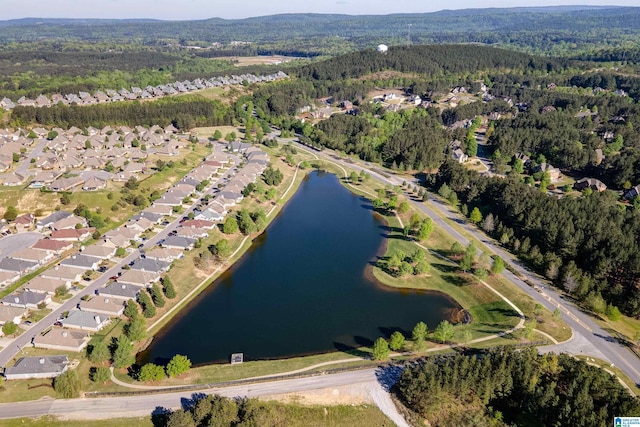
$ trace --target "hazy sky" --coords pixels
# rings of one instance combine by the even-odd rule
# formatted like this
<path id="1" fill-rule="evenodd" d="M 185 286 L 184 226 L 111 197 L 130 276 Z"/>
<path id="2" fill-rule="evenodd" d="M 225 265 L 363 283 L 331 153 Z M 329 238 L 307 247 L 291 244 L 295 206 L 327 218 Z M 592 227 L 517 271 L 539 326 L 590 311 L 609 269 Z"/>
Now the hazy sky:
<path id="1" fill-rule="evenodd" d="M 56 18 L 150 18 L 170 20 L 204 19 L 213 17 L 230 18 L 240 18 L 285 13 L 330 13 L 353 14 L 378 14 L 430 12 L 446 9 L 529 6 L 550 6 L 562 4 L 640 6 L 640 0 L 495 0 L 489 1 L 467 0 L 302 0 L 0 0 L 0 20 L 29 17 Z"/>

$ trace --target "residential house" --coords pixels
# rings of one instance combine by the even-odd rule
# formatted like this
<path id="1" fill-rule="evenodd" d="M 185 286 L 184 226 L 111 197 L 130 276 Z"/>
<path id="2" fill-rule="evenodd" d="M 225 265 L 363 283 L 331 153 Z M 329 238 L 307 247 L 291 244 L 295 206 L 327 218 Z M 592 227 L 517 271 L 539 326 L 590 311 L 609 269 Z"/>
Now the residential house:
<path id="1" fill-rule="evenodd" d="M 4 271 L 13 273 L 24 274 L 37 269 L 40 266 L 37 262 L 18 259 L 11 257 L 7 257 L 0 260 L 0 271 Z"/>
<path id="2" fill-rule="evenodd" d="M 106 296 L 98 295 L 89 300 L 82 301 L 78 304 L 78 308 L 83 311 L 85 311 L 117 317 L 123 314 L 125 306 L 124 304 L 124 300 L 116 298 L 110 298 Z"/>
<path id="3" fill-rule="evenodd" d="M 77 229 L 73 228 L 57 230 L 52 231 L 50 238 L 55 240 L 59 240 L 71 242 L 82 242 L 87 240 L 91 238 L 92 234 L 95 232 L 95 228 L 91 227 L 87 228 L 81 228 Z"/>
<path id="4" fill-rule="evenodd" d="M 47 294 L 28 291 L 23 292 L 18 294 L 11 294 L 7 296 L 2 299 L 2 304 L 13 307 L 32 309 L 37 309 L 40 304 L 46 305 L 51 303 L 51 296 Z"/>
<path id="5" fill-rule="evenodd" d="M 37 222 L 38 228 L 46 228 L 61 220 L 74 215 L 70 212 L 61 210 L 54 212 L 50 215 Z"/>
<path id="6" fill-rule="evenodd" d="M 208 236 L 208 232 L 204 229 L 192 228 L 187 228 L 179 227 L 174 235 L 181 237 L 185 237 L 195 239 L 203 238 Z"/>
<path id="7" fill-rule="evenodd" d="M 82 351 L 86 346 L 91 336 L 86 332 L 58 328 L 54 327 L 44 333 L 33 338 L 32 342 L 34 347 L 54 350 L 78 352 Z"/>
<path id="8" fill-rule="evenodd" d="M 136 299 L 139 293 L 144 287 L 142 286 L 116 282 L 112 282 L 107 286 L 99 289 L 99 295 L 103 297 L 107 297 L 121 299 L 123 300 Z"/>
<path id="9" fill-rule="evenodd" d="M 55 278 L 38 276 L 25 284 L 24 287 L 25 289 L 33 292 L 46 293 L 50 295 L 55 295 L 56 291 L 59 287 L 63 287 L 69 289 L 71 285 L 71 280 L 63 278 Z"/>
<path id="10" fill-rule="evenodd" d="M 87 228 L 87 221 L 85 218 L 74 215 L 70 215 L 59 220 L 48 226 L 53 230 L 73 229 L 77 229 L 79 223 L 81 229 Z"/>
<path id="11" fill-rule="evenodd" d="M 548 163 L 540 163 L 542 164 L 538 165 L 533 168 L 533 172 L 541 172 L 546 173 L 549 175 L 551 182 L 556 182 L 560 177 L 561 173 L 559 169 L 555 167 Z"/>
<path id="12" fill-rule="evenodd" d="M 164 272 L 168 271 L 171 266 L 171 262 L 161 261 L 152 259 L 144 258 L 137 258 L 131 266 L 131 270 L 137 270 L 151 272 L 160 274 Z"/>
<path id="13" fill-rule="evenodd" d="M 47 239 L 39 239 L 31 248 L 50 252 L 60 255 L 64 252 L 73 248 L 73 243 L 67 241 Z"/>
<path id="14" fill-rule="evenodd" d="M 66 318 L 61 321 L 64 327 L 86 331 L 97 332 L 106 326 L 110 321 L 110 317 L 105 315 L 88 311 L 76 310 L 71 310 Z"/>
<path id="15" fill-rule="evenodd" d="M 139 219 L 144 218 L 150 221 L 151 223 L 156 224 L 160 223 L 162 221 L 163 215 L 150 212 L 149 213 L 146 209 L 138 214 L 134 215 L 130 220 L 132 221 L 136 221 Z"/>
<path id="16" fill-rule="evenodd" d="M 25 177 L 22 176 L 16 172 L 8 174 L 4 176 L 3 185 L 8 186 L 16 186 L 23 185 L 25 181 Z"/>
<path id="17" fill-rule="evenodd" d="M 8 285 L 15 282 L 16 281 L 20 278 L 20 274 L 16 272 L 2 271 L 0 271 L 0 288 Z"/>
<path id="18" fill-rule="evenodd" d="M 178 249 L 156 247 L 145 252 L 146 259 L 162 261 L 169 262 L 182 258 L 184 255 L 183 250 Z"/>
<path id="19" fill-rule="evenodd" d="M 105 180 L 95 176 L 90 178 L 82 185 L 82 189 L 86 191 L 96 191 L 100 189 L 104 189 L 106 186 L 106 180 Z"/>
<path id="20" fill-rule="evenodd" d="M 226 212 L 223 206 L 216 204 L 219 208 L 219 211 L 212 208 L 214 204 L 212 204 L 210 208 L 204 210 L 197 214 L 194 218 L 197 220 L 203 220 L 209 222 L 220 222 L 224 220 L 225 216 L 222 212 Z"/>
<path id="21" fill-rule="evenodd" d="M 35 216 L 30 213 L 26 213 L 15 217 L 14 224 L 16 228 L 17 233 L 23 232 L 30 231 L 35 228 Z"/>
<path id="22" fill-rule="evenodd" d="M 465 163 L 468 159 L 468 155 L 467 155 L 459 148 L 458 148 L 453 151 L 452 155 L 454 159 L 455 160 L 459 163 Z"/>
<path id="23" fill-rule="evenodd" d="M 157 205 L 153 204 L 153 205 L 145 209 L 145 212 L 148 212 L 154 214 L 158 214 L 164 216 L 171 216 L 173 212 L 173 210 L 172 206 L 168 205 Z"/>
<path id="24" fill-rule="evenodd" d="M 41 277 L 67 280 L 73 282 L 79 282 L 81 279 L 83 271 L 81 269 L 74 267 L 58 265 L 45 271 L 41 275 Z"/>
<path id="25" fill-rule="evenodd" d="M 593 178 L 583 178 L 575 182 L 574 186 L 573 186 L 575 190 L 580 191 L 585 190 L 583 189 L 589 188 L 594 191 L 601 192 L 606 190 L 607 186 L 603 183 L 597 179 Z"/>
<path id="26" fill-rule="evenodd" d="M 67 355 L 57 355 L 53 356 L 33 356 L 20 358 L 13 367 L 9 367 L 5 368 L 4 375 L 7 380 L 42 378 L 54 378 L 65 372 L 68 368 L 69 361 Z"/>
<path id="27" fill-rule="evenodd" d="M 107 260 L 111 258 L 115 255 L 116 248 L 112 247 L 102 244 L 93 244 L 95 245 L 90 245 L 86 247 L 82 250 L 82 254 L 93 257 L 98 257 L 103 260 Z"/>
<path id="28" fill-rule="evenodd" d="M 0 325 L 4 325 L 4 324 L 9 322 L 13 323 L 17 325 L 21 323 L 22 319 L 27 315 L 28 311 L 26 308 L 9 306 L 7 305 L 0 305 Z"/>
<path id="29" fill-rule="evenodd" d="M 59 178 L 49 185 L 49 189 L 56 192 L 65 191 L 69 191 L 81 185 L 85 182 L 84 178 L 77 176 L 78 177 L 63 178 Z"/>
<path id="30" fill-rule="evenodd" d="M 625 199 L 629 200 L 633 200 L 640 195 L 640 184 L 638 184 L 625 192 L 624 195 Z"/>
<path id="31" fill-rule="evenodd" d="M 134 229 L 141 232 L 144 232 L 149 229 L 153 228 L 154 224 L 153 222 L 145 218 L 139 218 L 138 220 L 132 221 L 133 220 L 128 221 L 126 225 L 124 226 L 130 229 Z"/>
<path id="32" fill-rule="evenodd" d="M 200 220 L 192 219 L 194 220 L 189 220 L 185 221 L 182 223 L 182 227 L 187 228 L 193 228 L 209 230 L 215 228 L 215 223 L 211 221 L 204 220 Z"/>
<path id="33" fill-rule="evenodd" d="M 168 236 L 161 244 L 161 246 L 167 248 L 173 248 L 177 249 L 188 250 L 192 249 L 196 241 L 196 239 L 189 238 L 176 236 Z"/>
<path id="34" fill-rule="evenodd" d="M 102 260 L 101 258 L 95 257 L 79 254 L 75 254 L 68 258 L 67 258 L 60 263 L 61 266 L 67 266 L 71 267 L 78 268 L 84 271 L 91 270 L 96 271 L 99 265 Z"/>
<path id="35" fill-rule="evenodd" d="M 44 265 L 53 260 L 55 256 L 53 252 L 44 251 L 36 249 L 30 248 L 25 248 L 25 249 L 15 252 L 11 256 L 16 259 L 35 262 L 40 265 Z"/>
<path id="36" fill-rule="evenodd" d="M 128 285 L 141 286 L 145 287 L 157 282 L 160 280 L 160 273 L 151 271 L 136 270 L 130 269 L 132 270 L 126 270 L 117 280 L 118 283 Z"/>

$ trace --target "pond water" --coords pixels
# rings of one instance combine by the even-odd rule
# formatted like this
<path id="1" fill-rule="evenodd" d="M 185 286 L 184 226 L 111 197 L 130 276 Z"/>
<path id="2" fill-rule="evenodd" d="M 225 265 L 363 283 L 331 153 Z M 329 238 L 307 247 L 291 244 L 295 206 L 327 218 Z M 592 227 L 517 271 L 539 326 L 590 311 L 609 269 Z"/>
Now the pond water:
<path id="1" fill-rule="evenodd" d="M 365 271 L 376 259 L 376 255 L 382 248 L 387 227 L 382 219 L 372 211 L 371 202 L 353 194 L 343 187 L 335 175 L 313 171 L 277 217 L 240 260 L 196 298 L 155 337 L 152 343 L 138 358 L 140 362 L 164 362 L 175 354 L 186 354 L 194 364 L 228 362 L 231 353 L 242 352 L 246 360 L 271 359 L 348 349 L 369 344 L 379 336 L 388 336 L 398 329 L 408 337 L 414 325 L 422 320 L 432 329 L 458 305 L 443 294 L 408 290 L 397 290 L 377 285 L 365 277 Z"/>

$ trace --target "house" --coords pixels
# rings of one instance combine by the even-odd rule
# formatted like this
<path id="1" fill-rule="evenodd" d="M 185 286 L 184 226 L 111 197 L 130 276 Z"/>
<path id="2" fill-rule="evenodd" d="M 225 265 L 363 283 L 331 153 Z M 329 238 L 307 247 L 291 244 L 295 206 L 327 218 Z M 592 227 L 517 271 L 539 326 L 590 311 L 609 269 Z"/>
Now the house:
<path id="1" fill-rule="evenodd" d="M 95 176 L 90 178 L 82 185 L 82 189 L 86 191 L 95 191 L 100 189 L 104 189 L 106 186 L 106 180 L 105 180 Z"/>
<path id="2" fill-rule="evenodd" d="M 134 270 L 127 270 L 116 280 L 120 284 L 131 285 L 145 287 L 160 280 L 160 273 L 158 272 L 138 270 Z"/>
<path id="3" fill-rule="evenodd" d="M 20 278 L 20 274 L 16 272 L 14 272 L 0 271 L 0 287 L 4 287 L 16 281 Z"/>
<path id="4" fill-rule="evenodd" d="M 144 258 L 138 258 L 131 265 L 131 270 L 137 270 L 151 272 L 160 274 L 164 272 L 168 271 L 171 266 L 171 262 L 150 259 Z"/>
<path id="5" fill-rule="evenodd" d="M 168 236 L 161 244 L 161 246 L 167 248 L 172 248 L 186 250 L 192 249 L 196 241 L 196 239 L 189 238 L 176 236 Z"/>
<path id="6" fill-rule="evenodd" d="M 157 205 L 153 204 L 153 205 L 145 209 L 145 212 L 162 215 L 163 216 L 171 216 L 173 212 L 173 210 L 172 206 L 168 205 Z"/>
<path id="7" fill-rule="evenodd" d="M 54 253 L 58 255 L 62 254 L 64 252 L 73 248 L 73 243 L 67 241 L 47 239 L 39 239 L 31 248 L 36 249 Z"/>
<path id="8" fill-rule="evenodd" d="M 163 215 L 158 214 L 150 212 L 146 210 L 145 210 L 135 215 L 129 220 L 133 221 L 137 221 L 139 219 L 144 218 L 150 221 L 151 223 L 156 224 L 160 223 L 162 221 Z"/>
<path id="9" fill-rule="evenodd" d="M 63 178 L 59 178 L 49 185 L 49 189 L 56 192 L 65 191 L 69 191 L 81 185 L 85 182 L 84 178 L 77 176 L 78 177 Z"/>
<path id="10" fill-rule="evenodd" d="M 153 222 L 145 218 L 140 218 L 134 221 L 132 220 L 128 221 L 125 227 L 132 229 L 134 229 L 138 231 L 143 232 L 149 229 L 153 228 L 154 224 Z"/>
<path id="11" fill-rule="evenodd" d="M 112 247 L 102 244 L 93 244 L 95 245 L 90 245 L 86 247 L 82 250 L 82 254 L 88 256 L 101 258 L 103 260 L 107 260 L 115 255 L 116 248 Z"/>
<path id="12" fill-rule="evenodd" d="M 191 228 L 187 228 L 179 227 L 175 235 L 181 237 L 185 237 L 195 239 L 203 238 L 208 236 L 207 230 L 203 229 Z"/>
<path id="13" fill-rule="evenodd" d="M 39 378 L 53 378 L 58 376 L 68 369 L 69 361 L 67 355 L 57 355 L 53 356 L 33 356 L 20 358 L 13 367 L 5 367 L 4 376 L 8 380 Z"/>
<path id="14" fill-rule="evenodd" d="M 12 257 L 16 259 L 35 262 L 39 264 L 39 265 L 43 265 L 53 260 L 54 258 L 54 253 L 31 248 L 26 248 L 22 250 L 14 253 L 13 252 Z"/>
<path id="15" fill-rule="evenodd" d="M 56 240 L 60 240 L 70 242 L 82 242 L 88 240 L 92 235 L 95 231 L 95 228 L 91 227 L 87 228 L 81 228 L 77 229 L 73 228 L 68 229 L 54 230 L 51 234 L 50 238 Z"/>
<path id="16" fill-rule="evenodd" d="M 629 200 L 633 200 L 634 199 L 640 195 L 640 184 L 626 191 L 624 194 L 625 199 Z"/>
<path id="17" fill-rule="evenodd" d="M 14 224 L 18 233 L 23 232 L 29 231 L 33 229 L 35 225 L 35 217 L 32 213 L 28 213 L 21 215 L 17 216 L 15 220 L 14 219 Z"/>
<path id="18" fill-rule="evenodd" d="M 459 148 L 458 148 L 453 151 L 452 155 L 454 159 L 455 160 L 459 163 L 463 163 L 467 161 L 468 160 L 468 156 Z"/>
<path id="19" fill-rule="evenodd" d="M 82 301 L 78 304 L 78 308 L 83 311 L 91 312 L 116 317 L 122 315 L 125 307 L 122 299 L 115 299 L 100 295 L 86 301 Z"/>
<path id="20" fill-rule="evenodd" d="M 49 225 L 52 230 L 75 229 L 79 226 L 77 225 L 80 224 L 80 228 L 87 228 L 87 221 L 85 218 L 74 215 L 70 215 L 59 220 Z"/>
<path id="21" fill-rule="evenodd" d="M 32 342 L 34 347 L 54 350 L 78 352 L 82 351 L 86 347 L 90 337 L 88 333 L 84 332 L 59 328 L 54 327 L 43 334 L 33 338 Z"/>
<path id="22" fill-rule="evenodd" d="M 552 182 L 556 182 L 560 177 L 561 173 L 559 169 L 552 166 L 551 164 L 547 163 L 540 163 L 542 164 L 538 165 L 533 168 L 533 172 L 541 172 L 546 173 L 548 174 L 551 181 Z"/>
<path id="23" fill-rule="evenodd" d="M 146 259 L 162 261 L 169 262 L 182 258 L 184 255 L 183 250 L 157 247 L 153 249 L 145 252 Z"/>
<path id="24" fill-rule="evenodd" d="M 597 179 L 593 178 L 583 178 L 575 182 L 574 186 L 573 186 L 575 190 L 580 191 L 585 190 L 583 189 L 589 188 L 594 191 L 601 192 L 606 190 L 607 186 L 603 183 Z"/>
<path id="25" fill-rule="evenodd" d="M 71 280 L 63 278 L 55 278 L 38 276 L 25 284 L 24 287 L 25 289 L 33 292 L 46 293 L 50 295 L 55 295 L 57 289 L 62 286 L 69 290 L 71 284 Z"/>
<path id="26" fill-rule="evenodd" d="M 117 282 L 113 282 L 105 287 L 99 289 L 99 295 L 103 297 L 107 297 L 121 299 L 123 300 L 136 299 L 139 293 L 143 288 L 143 286 L 139 286 Z"/>
<path id="27" fill-rule="evenodd" d="M 113 235 L 104 239 L 102 245 L 110 248 L 114 249 L 114 252 L 118 248 L 126 248 L 131 246 L 131 240 L 121 235 Z"/>
<path id="28" fill-rule="evenodd" d="M 47 304 L 51 303 L 51 299 L 50 295 L 42 293 L 38 293 L 29 291 L 25 291 L 19 294 L 12 294 L 7 296 L 2 299 L 2 304 L 13 307 L 24 308 L 37 309 L 39 304 Z"/>
<path id="29" fill-rule="evenodd" d="M 215 228 L 215 223 L 211 221 L 204 220 L 200 220 L 192 219 L 194 220 L 189 220 L 185 221 L 182 223 L 182 227 L 187 228 L 192 228 L 210 230 L 214 228 Z"/>
<path id="30" fill-rule="evenodd" d="M 168 194 L 170 195 L 164 195 L 160 198 L 154 201 L 153 204 L 155 206 L 171 206 L 169 207 L 177 206 L 181 206 L 183 202 L 184 196 L 178 195 Z"/>
<path id="31" fill-rule="evenodd" d="M 55 211 L 50 215 L 37 222 L 38 228 L 46 228 L 59 221 L 73 215 L 71 212 L 60 210 L 62 211 Z"/>
<path id="32" fill-rule="evenodd" d="M 18 259 L 10 257 L 0 259 L 0 271 L 12 272 L 14 273 L 23 274 L 27 273 L 36 269 L 40 266 L 37 262 Z"/>
<path id="33" fill-rule="evenodd" d="M 61 266 L 67 266 L 71 267 L 78 268 L 84 271 L 89 270 L 97 270 L 99 265 L 102 260 L 101 258 L 89 256 L 81 254 L 75 254 L 68 258 L 67 258 L 60 263 Z"/>
<path id="34" fill-rule="evenodd" d="M 109 316 L 102 315 L 94 312 L 78 310 L 71 310 L 66 318 L 61 321 L 64 327 L 65 327 L 87 331 L 97 332 L 106 326 L 110 321 Z"/>
<path id="35" fill-rule="evenodd" d="M 4 325 L 6 323 L 11 322 L 17 325 L 21 323 L 22 319 L 27 315 L 28 311 L 26 308 L 7 306 L 9 305 L 0 305 L 0 325 Z"/>
<path id="36" fill-rule="evenodd" d="M 81 279 L 83 271 L 80 269 L 75 267 L 65 266 L 58 265 L 45 271 L 41 275 L 41 277 L 48 278 L 61 279 L 68 280 L 72 282 L 79 282 Z"/>
<path id="37" fill-rule="evenodd" d="M 597 165 L 601 164 L 605 157 L 602 149 L 598 148 L 594 150 L 595 156 L 594 163 Z"/>
<path id="38" fill-rule="evenodd" d="M 220 222 L 225 219 L 225 214 L 221 212 L 227 212 L 221 205 L 217 205 L 221 208 L 218 210 L 209 208 L 201 212 L 194 217 L 197 220 L 203 220 L 209 222 Z"/>

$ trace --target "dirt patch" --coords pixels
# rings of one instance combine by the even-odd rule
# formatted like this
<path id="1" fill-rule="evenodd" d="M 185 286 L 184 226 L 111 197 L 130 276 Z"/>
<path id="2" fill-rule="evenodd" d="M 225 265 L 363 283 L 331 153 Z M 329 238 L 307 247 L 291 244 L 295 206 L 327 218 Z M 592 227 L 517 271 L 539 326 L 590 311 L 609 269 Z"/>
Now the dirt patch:
<path id="1" fill-rule="evenodd" d="M 235 67 L 240 67 L 256 65 L 277 65 L 282 63 L 287 62 L 298 60 L 304 58 L 286 56 L 274 55 L 268 56 L 259 56 L 237 57 L 236 56 L 230 57 L 220 57 L 214 59 L 223 60 L 228 60 L 234 63 Z"/>
<path id="2" fill-rule="evenodd" d="M 320 389 L 303 392 L 280 394 L 261 397 L 262 400 L 272 400 L 284 403 L 291 403 L 303 405 L 352 405 L 369 404 L 373 402 L 370 392 L 372 385 L 369 383 L 358 384 Z"/>

